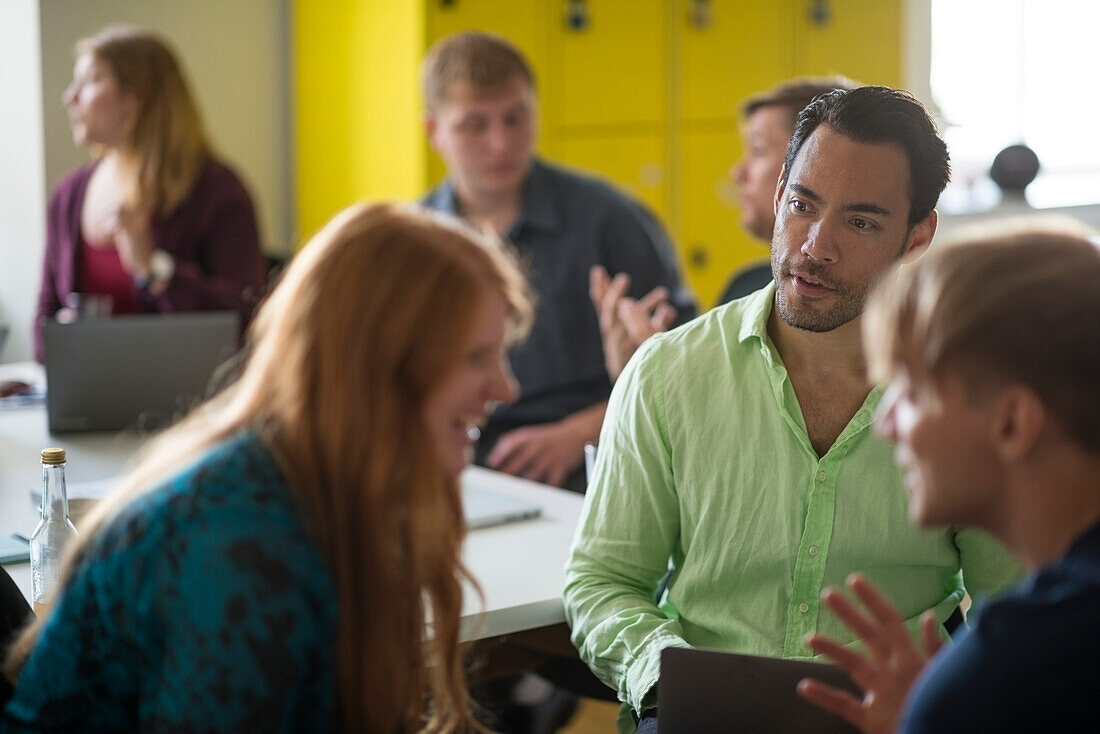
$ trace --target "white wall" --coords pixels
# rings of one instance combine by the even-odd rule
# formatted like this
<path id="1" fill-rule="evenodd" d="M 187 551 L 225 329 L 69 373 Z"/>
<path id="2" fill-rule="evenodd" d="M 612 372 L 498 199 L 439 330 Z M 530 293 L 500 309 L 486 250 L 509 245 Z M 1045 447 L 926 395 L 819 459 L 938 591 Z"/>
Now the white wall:
<path id="1" fill-rule="evenodd" d="M 218 154 L 235 168 L 255 198 L 264 250 L 281 256 L 291 252 L 293 223 L 288 44 L 288 0 L 0 0 L 0 66 L 5 76 L 5 111 L 0 116 L 0 265 L 0 320 L 6 319 L 13 330 L 0 361 L 21 361 L 31 357 L 30 329 L 36 303 L 44 235 L 44 218 L 48 192 L 65 172 L 88 161 L 88 154 L 74 145 L 60 96 L 72 77 L 74 43 L 110 24 L 123 23 L 149 27 L 164 35 L 176 51 L 198 101 L 208 133 Z"/>
<path id="2" fill-rule="evenodd" d="M 930 80 L 932 23 L 931 12 L 931 0 L 903 0 L 904 47 L 903 51 L 905 84 L 907 89 L 938 115 L 939 111 L 932 96 Z M 1019 208 L 1010 205 L 995 208 L 988 211 L 977 211 L 964 214 L 946 215 L 941 212 L 940 223 L 936 238 L 937 242 L 952 239 L 962 232 L 975 232 L 975 227 L 987 222 L 993 223 L 1006 216 L 1023 217 L 1040 215 L 1050 217 L 1065 217 L 1074 219 L 1100 232 L 1100 205 L 1073 206 L 1044 209 Z"/>
<path id="3" fill-rule="evenodd" d="M 903 86 L 927 106 L 933 106 L 929 75 L 931 60 L 931 0 L 903 0 Z"/>
<path id="4" fill-rule="evenodd" d="M 32 353 L 30 329 L 34 314 L 44 241 L 46 196 L 42 130 L 41 77 L 38 25 L 39 0 L 1 0 L 0 5 L 0 67 L 5 93 L 4 108 L 0 115 L 0 323 L 7 323 L 11 330 L 6 345 L 0 353 L 0 361 L 28 360 Z"/>

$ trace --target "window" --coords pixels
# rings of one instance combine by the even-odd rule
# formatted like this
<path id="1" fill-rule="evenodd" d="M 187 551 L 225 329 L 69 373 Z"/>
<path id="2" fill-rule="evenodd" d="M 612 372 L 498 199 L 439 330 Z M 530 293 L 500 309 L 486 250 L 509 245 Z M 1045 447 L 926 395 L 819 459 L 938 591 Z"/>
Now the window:
<path id="1" fill-rule="evenodd" d="M 952 184 L 941 199 L 941 209 L 948 214 L 990 209 L 1000 198 L 1000 192 L 987 175 L 994 156 L 1007 145 L 1023 143 L 1034 149 L 1042 166 L 1038 177 L 1027 189 L 1027 201 L 1037 209 L 1100 203 L 1100 146 L 1092 129 L 1100 117 L 1100 96 L 1095 79 L 1100 57 L 1100 3 L 1071 0 L 931 0 L 930 92 L 933 104 L 940 111 L 954 171 Z"/>

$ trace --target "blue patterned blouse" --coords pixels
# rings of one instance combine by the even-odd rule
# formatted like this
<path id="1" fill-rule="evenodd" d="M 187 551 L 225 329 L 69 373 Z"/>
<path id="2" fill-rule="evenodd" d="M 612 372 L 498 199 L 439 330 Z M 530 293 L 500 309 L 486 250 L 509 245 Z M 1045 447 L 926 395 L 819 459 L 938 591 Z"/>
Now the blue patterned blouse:
<path id="1" fill-rule="evenodd" d="M 254 434 L 243 433 L 213 448 L 195 464 L 130 504 L 89 546 L 85 560 L 62 595 L 20 677 L 0 725 L 1 732 L 321 732 L 335 729 L 334 655 L 337 610 L 333 584 L 318 549 L 307 537 L 298 506 L 269 452 Z"/>

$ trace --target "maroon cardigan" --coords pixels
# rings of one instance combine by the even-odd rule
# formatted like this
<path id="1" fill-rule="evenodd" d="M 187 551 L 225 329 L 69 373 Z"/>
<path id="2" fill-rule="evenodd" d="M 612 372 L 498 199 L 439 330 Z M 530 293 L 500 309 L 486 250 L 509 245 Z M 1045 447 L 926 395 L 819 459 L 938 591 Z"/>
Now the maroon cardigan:
<path id="1" fill-rule="evenodd" d="M 135 289 L 139 309 L 144 312 L 175 312 L 236 309 L 241 315 L 242 325 L 247 323 L 264 285 L 264 268 L 253 204 L 244 186 L 228 167 L 210 158 L 186 198 L 165 218 L 156 218 L 150 226 L 154 246 L 168 252 L 176 261 L 174 274 L 166 290 L 157 296 Z M 81 211 L 87 186 L 97 163 L 92 163 L 67 175 L 52 192 L 48 209 L 46 249 L 34 329 L 36 360 L 43 361 L 42 327 L 66 302 L 68 294 L 81 291 Z"/>

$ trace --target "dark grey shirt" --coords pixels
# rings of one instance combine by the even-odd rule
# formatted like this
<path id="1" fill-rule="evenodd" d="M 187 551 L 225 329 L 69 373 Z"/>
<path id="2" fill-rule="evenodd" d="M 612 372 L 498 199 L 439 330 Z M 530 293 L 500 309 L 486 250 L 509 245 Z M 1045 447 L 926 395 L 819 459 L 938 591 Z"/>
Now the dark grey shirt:
<path id="1" fill-rule="evenodd" d="M 597 315 L 589 297 L 589 269 L 602 264 L 612 275 L 624 271 L 632 276 L 631 296 L 640 297 L 659 284 L 669 288 L 680 324 L 695 315 L 697 309 L 689 292 L 683 287 L 669 239 L 651 212 L 602 181 L 535 160 L 526 184 L 521 214 L 507 237 L 517 248 L 538 297 L 536 319 L 529 339 L 511 350 L 510 361 L 522 390 L 518 401 L 495 411 L 477 449 L 480 461 L 503 432 L 522 426 L 556 421 L 608 398 L 611 386 L 605 367 Z M 454 184 L 447 179 L 421 200 L 424 207 L 459 214 Z"/>

